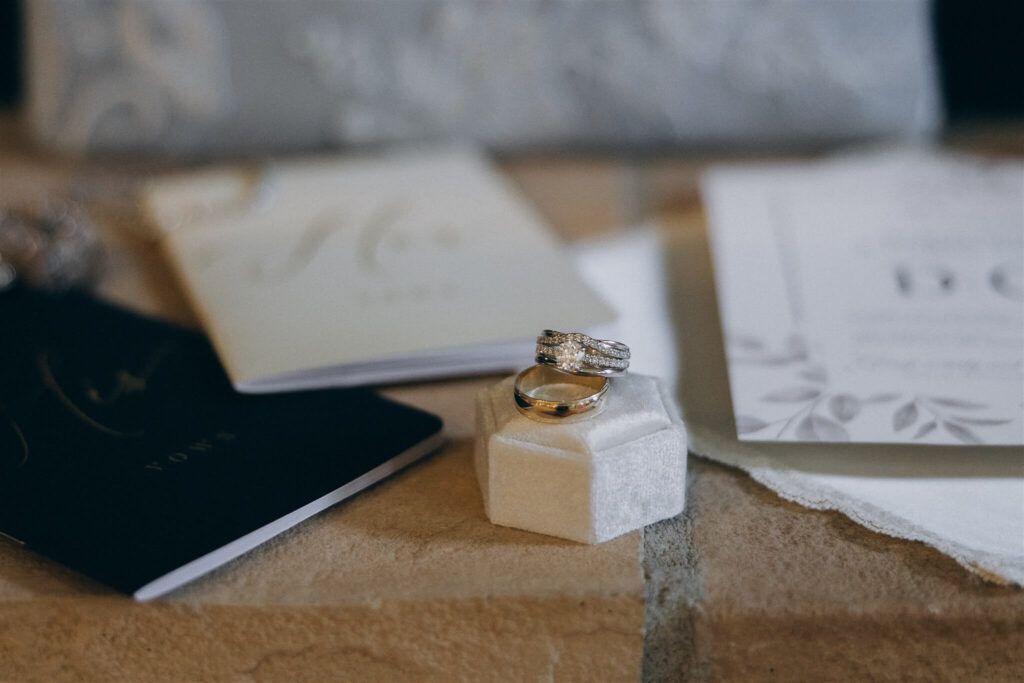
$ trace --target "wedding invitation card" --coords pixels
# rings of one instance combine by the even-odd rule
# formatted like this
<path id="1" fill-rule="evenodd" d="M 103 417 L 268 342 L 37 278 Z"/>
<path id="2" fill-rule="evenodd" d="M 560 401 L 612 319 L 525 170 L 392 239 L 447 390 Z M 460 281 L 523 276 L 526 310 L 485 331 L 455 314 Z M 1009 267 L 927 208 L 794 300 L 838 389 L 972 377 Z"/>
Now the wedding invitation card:
<path id="1" fill-rule="evenodd" d="M 264 392 L 421 379 L 513 369 L 533 357 L 533 339 L 544 328 L 588 330 L 614 319 L 613 311 L 579 278 L 555 238 L 531 208 L 481 156 L 469 150 L 395 153 L 379 156 L 282 162 L 256 169 L 228 167 L 155 181 L 144 197 L 151 217 L 162 232 L 165 249 L 238 391 Z"/>
<path id="2" fill-rule="evenodd" d="M 80 295 L 57 296 L 17 289 L 0 294 L 0 430 L 0 533 L 142 601 L 158 596 L 238 556 L 288 528 L 396 472 L 441 445 L 441 420 L 435 416 L 385 399 L 363 388 L 260 396 L 243 396 L 234 391 L 203 335 L 140 316 Z"/>
<path id="3" fill-rule="evenodd" d="M 891 442 L 941 444 L 1024 445 L 1024 164 L 951 156 L 920 150 L 863 155 L 817 163 L 719 168 L 708 173 L 703 182 L 737 432 L 745 440 Z"/>

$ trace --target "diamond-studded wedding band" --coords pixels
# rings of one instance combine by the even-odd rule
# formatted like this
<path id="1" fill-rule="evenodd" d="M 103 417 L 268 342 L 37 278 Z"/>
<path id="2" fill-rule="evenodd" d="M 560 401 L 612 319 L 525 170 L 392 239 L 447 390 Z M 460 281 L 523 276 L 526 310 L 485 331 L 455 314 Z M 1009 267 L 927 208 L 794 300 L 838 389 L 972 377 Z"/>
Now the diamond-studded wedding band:
<path id="1" fill-rule="evenodd" d="M 604 397 L 609 387 L 609 380 L 604 377 L 567 374 L 546 365 L 534 365 L 518 374 L 514 383 L 514 396 L 517 409 L 527 417 L 544 422 L 563 422 L 573 418 L 580 419 L 594 415 L 602 407 Z"/>
<path id="2" fill-rule="evenodd" d="M 609 340 L 600 340 L 581 333 L 564 333 L 553 330 L 546 330 L 537 338 L 536 363 L 555 368 L 563 372 L 576 375 L 588 375 L 609 376 L 624 373 L 629 367 L 630 351 L 628 346 L 620 342 Z"/>

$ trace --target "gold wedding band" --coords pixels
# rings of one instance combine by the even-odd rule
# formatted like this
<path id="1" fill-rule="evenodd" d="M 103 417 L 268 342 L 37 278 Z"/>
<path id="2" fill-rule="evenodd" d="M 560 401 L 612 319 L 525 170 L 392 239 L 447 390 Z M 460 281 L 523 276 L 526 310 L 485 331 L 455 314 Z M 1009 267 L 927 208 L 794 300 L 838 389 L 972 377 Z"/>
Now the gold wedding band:
<path id="1" fill-rule="evenodd" d="M 571 375 L 545 365 L 535 365 L 523 371 L 516 377 L 514 385 L 514 396 L 517 409 L 526 416 L 540 421 L 559 422 L 597 410 L 603 405 L 603 399 L 609 388 L 609 380 L 602 376 Z"/>

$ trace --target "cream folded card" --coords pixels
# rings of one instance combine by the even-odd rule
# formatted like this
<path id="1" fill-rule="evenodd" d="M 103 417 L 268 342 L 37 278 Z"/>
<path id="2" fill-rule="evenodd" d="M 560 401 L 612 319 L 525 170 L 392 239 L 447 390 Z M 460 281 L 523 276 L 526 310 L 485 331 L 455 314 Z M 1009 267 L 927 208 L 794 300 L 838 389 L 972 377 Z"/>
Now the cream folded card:
<path id="1" fill-rule="evenodd" d="M 544 328 L 593 329 L 614 320 L 613 311 L 577 277 L 555 238 L 535 213 L 479 154 L 463 150 L 275 163 L 259 169 L 218 169 L 158 180 L 148 185 L 143 202 L 162 235 L 165 250 L 238 391 L 265 392 L 414 380 L 509 369 L 531 362 L 533 338 Z"/>
<path id="2" fill-rule="evenodd" d="M 706 175 L 703 187 L 711 237 L 738 437 L 746 440 L 831 441 L 1020 445 L 1024 443 L 1024 165 L 912 150 L 852 157 L 810 164 L 721 168 Z"/>

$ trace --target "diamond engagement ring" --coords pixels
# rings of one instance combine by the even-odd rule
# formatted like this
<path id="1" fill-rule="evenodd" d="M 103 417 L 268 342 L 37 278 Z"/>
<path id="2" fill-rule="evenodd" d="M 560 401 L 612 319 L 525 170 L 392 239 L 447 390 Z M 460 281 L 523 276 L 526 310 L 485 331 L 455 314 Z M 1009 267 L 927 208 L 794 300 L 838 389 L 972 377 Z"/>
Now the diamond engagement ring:
<path id="1" fill-rule="evenodd" d="M 518 374 L 514 383 L 514 396 L 517 409 L 529 418 L 544 422 L 566 422 L 575 417 L 580 419 L 593 416 L 603 405 L 603 399 L 611 384 L 606 377 L 567 374 L 546 365 L 534 365 Z"/>
<path id="2" fill-rule="evenodd" d="M 536 362 L 573 375 L 588 375 L 609 376 L 624 373 L 629 367 L 630 350 L 628 346 L 620 342 L 608 340 L 599 340 L 581 333 L 564 333 L 552 330 L 544 330 L 543 334 L 537 338 Z"/>

